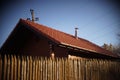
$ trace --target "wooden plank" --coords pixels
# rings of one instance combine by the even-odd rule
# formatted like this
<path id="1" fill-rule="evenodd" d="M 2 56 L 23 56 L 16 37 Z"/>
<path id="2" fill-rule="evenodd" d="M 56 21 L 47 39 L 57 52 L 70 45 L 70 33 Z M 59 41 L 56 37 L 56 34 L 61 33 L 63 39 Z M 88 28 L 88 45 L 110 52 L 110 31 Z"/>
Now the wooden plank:
<path id="1" fill-rule="evenodd" d="M 77 77 L 78 72 L 77 61 L 75 58 L 74 63 L 74 80 L 78 80 L 78 75 Z"/>
<path id="2" fill-rule="evenodd" d="M 59 80 L 59 59 L 57 57 L 56 62 L 56 72 L 57 70 L 56 75 L 56 80 Z"/>
<path id="3" fill-rule="evenodd" d="M 21 63 L 20 56 L 18 56 L 17 59 L 17 79 L 20 80 L 21 78 L 20 79 L 21 71 Z"/>
<path id="4" fill-rule="evenodd" d="M 21 61 L 21 80 L 24 80 L 24 56 L 22 56 Z"/>
<path id="5" fill-rule="evenodd" d="M 31 56 L 29 58 L 29 67 L 30 71 L 29 75 L 29 79 L 32 80 L 33 72 L 32 67 L 33 67 L 32 63 L 33 65 L 33 60 Z"/>
<path id="6" fill-rule="evenodd" d="M 35 76 L 36 80 L 38 80 L 38 58 L 37 56 L 35 61 L 36 63 L 36 69 L 35 67 L 36 74 L 36 78 Z"/>
<path id="7" fill-rule="evenodd" d="M 46 72 L 44 71 L 46 71 L 45 64 L 46 66 L 45 61 L 43 57 L 42 66 L 42 71 L 43 77 L 42 75 L 42 80 L 45 80 L 46 76 Z"/>
<path id="8" fill-rule="evenodd" d="M 45 61 L 46 67 L 45 65 L 46 69 L 46 80 L 48 80 L 48 60 L 46 56 Z"/>
<path id="9" fill-rule="evenodd" d="M 38 57 L 38 77 L 37 75 L 38 80 L 40 80 L 40 57 Z"/>
<path id="10" fill-rule="evenodd" d="M 65 59 L 65 78 L 63 79 L 68 80 L 69 71 L 68 64 L 69 66 L 68 60 L 69 59 Z"/>
<path id="11" fill-rule="evenodd" d="M 7 55 L 7 61 L 8 59 L 7 63 L 8 61 L 7 66 L 7 80 L 11 79 L 10 78 L 10 65 L 11 67 L 10 62 L 10 57 L 11 56 Z"/>
<path id="12" fill-rule="evenodd" d="M 52 60 L 48 59 L 48 70 L 47 68 L 48 72 L 48 80 L 51 80 L 51 61 Z"/>
<path id="13" fill-rule="evenodd" d="M 33 57 L 33 61 L 32 65 L 33 67 L 31 68 L 33 68 L 32 70 L 33 74 L 32 72 L 33 76 L 32 74 L 32 80 L 35 80 L 35 57 Z"/>
<path id="14" fill-rule="evenodd" d="M 4 68 L 3 73 L 3 80 L 6 80 L 6 76 L 7 66 L 7 57 L 8 56 L 4 55 L 4 60 L 3 64 Z"/>
<path id="15" fill-rule="evenodd" d="M 28 79 L 27 78 L 27 67 L 26 69 L 27 65 L 27 57 L 25 55 L 24 60 L 24 80 Z"/>
<path id="16" fill-rule="evenodd" d="M 14 60 L 14 64 L 13 67 L 14 65 L 14 69 L 13 76 L 14 80 L 17 80 L 17 60 L 15 55 L 13 56 Z"/>
<path id="17" fill-rule="evenodd" d="M 26 62 L 26 80 L 30 80 L 29 76 L 30 78 L 30 59 L 27 55 L 26 59 L 27 57 Z"/>

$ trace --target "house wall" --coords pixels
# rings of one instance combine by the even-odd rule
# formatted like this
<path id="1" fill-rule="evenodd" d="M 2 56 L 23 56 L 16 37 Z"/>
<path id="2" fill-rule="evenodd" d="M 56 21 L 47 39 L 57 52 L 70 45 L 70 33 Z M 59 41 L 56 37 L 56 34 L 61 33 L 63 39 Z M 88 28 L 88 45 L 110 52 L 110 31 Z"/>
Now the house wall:
<path id="1" fill-rule="evenodd" d="M 27 35 L 32 35 L 26 38 L 27 40 L 26 41 L 21 48 L 21 51 L 20 49 L 19 54 L 28 55 L 37 56 L 41 56 L 50 57 L 51 55 L 50 51 L 50 47 L 49 42 L 50 40 L 39 34 L 39 35 L 36 33 L 32 32 Z M 53 51 L 56 57 L 67 57 L 67 50 L 64 48 L 58 47 L 57 45 L 53 45 L 54 49 L 54 51 Z"/>
<path id="2" fill-rule="evenodd" d="M 12 54 L 21 55 L 25 55 L 40 56 L 49 57 L 51 56 L 50 51 L 49 41 L 50 41 L 49 39 L 42 35 L 37 33 L 37 32 L 32 31 L 32 30 L 27 28 L 24 26 L 18 26 L 20 27 L 16 27 L 11 34 L 3 46 L 0 50 L 0 54 Z M 53 45 L 54 49 L 55 56 L 60 57 L 66 57 L 67 55 L 67 50 L 63 48 L 57 46 L 57 44 L 55 44 Z"/>
<path id="3" fill-rule="evenodd" d="M 31 36 L 23 46 L 23 48 L 21 48 L 20 53 L 27 55 L 41 56 L 49 56 L 50 55 L 49 52 L 49 46 L 46 40 L 35 37 L 37 36 L 32 35 Z"/>
<path id="4" fill-rule="evenodd" d="M 54 52 L 56 57 L 68 57 L 68 50 L 65 48 L 60 47 L 56 46 L 55 47 Z"/>
<path id="5" fill-rule="evenodd" d="M 25 55 L 41 56 L 50 57 L 51 56 L 50 49 L 49 45 L 48 40 L 45 39 L 41 37 L 40 38 L 36 38 L 36 36 L 32 36 L 24 46 L 21 50 L 20 53 L 21 53 Z M 68 55 L 67 54 L 67 50 L 64 48 L 59 47 L 56 45 L 52 46 L 54 47 L 54 51 L 53 52 L 56 58 L 57 57 L 67 57 Z"/>

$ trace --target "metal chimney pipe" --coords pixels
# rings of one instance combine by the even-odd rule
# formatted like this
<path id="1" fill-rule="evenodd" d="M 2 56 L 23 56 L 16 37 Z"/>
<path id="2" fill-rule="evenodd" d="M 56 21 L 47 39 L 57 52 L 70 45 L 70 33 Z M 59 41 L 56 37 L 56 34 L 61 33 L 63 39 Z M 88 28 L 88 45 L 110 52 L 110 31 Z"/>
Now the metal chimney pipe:
<path id="1" fill-rule="evenodd" d="M 77 39 L 78 38 L 77 33 L 78 28 L 76 26 L 75 31 L 75 38 Z"/>

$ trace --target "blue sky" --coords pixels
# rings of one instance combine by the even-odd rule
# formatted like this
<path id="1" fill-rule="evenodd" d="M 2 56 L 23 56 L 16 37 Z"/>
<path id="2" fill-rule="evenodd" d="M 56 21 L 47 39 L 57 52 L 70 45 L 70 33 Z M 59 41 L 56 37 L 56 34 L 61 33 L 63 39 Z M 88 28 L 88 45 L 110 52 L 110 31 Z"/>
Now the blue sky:
<path id="1" fill-rule="evenodd" d="M 78 32 L 78 36 L 82 38 L 86 39 L 100 46 L 106 43 L 110 44 L 108 43 L 116 44 L 119 42 L 118 39 L 117 35 L 120 31 L 120 13 L 119 2 L 116 0 L 73 0 L 18 0 L 9 1 L 3 1 L 1 2 L 0 13 L 0 45 L 1 47 L 19 20 L 21 18 L 25 19 L 27 18 L 31 18 L 30 9 L 34 9 L 35 15 L 35 17 L 39 17 L 39 21 L 36 22 L 56 29 L 70 34 L 74 35 L 74 28 L 77 27 L 79 28 Z"/>

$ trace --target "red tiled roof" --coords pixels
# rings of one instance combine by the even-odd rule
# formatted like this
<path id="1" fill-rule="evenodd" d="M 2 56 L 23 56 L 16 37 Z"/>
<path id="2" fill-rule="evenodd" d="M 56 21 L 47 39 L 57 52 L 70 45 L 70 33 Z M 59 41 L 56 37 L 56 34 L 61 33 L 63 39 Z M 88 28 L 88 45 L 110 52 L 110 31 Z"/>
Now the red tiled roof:
<path id="1" fill-rule="evenodd" d="M 48 37 L 50 39 L 57 43 L 64 45 L 65 45 L 81 49 L 97 53 L 110 56 L 114 57 L 118 57 L 116 54 L 112 53 L 111 52 L 104 49 L 94 44 L 87 40 L 80 38 L 76 39 L 73 35 L 68 34 L 58 30 L 53 29 L 49 27 L 36 23 L 26 20 L 20 19 L 20 23 L 21 22 L 30 27 L 36 31 L 41 33 Z"/>

